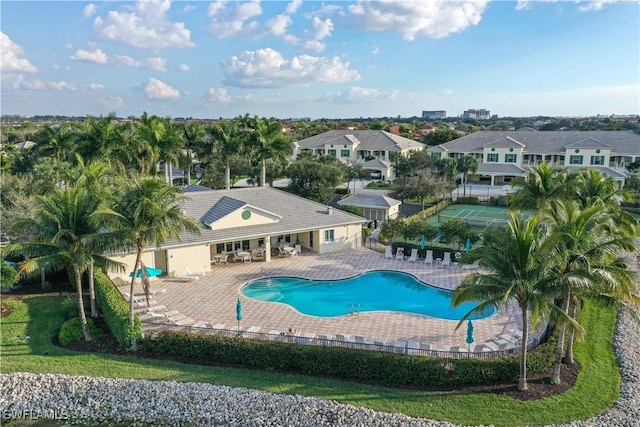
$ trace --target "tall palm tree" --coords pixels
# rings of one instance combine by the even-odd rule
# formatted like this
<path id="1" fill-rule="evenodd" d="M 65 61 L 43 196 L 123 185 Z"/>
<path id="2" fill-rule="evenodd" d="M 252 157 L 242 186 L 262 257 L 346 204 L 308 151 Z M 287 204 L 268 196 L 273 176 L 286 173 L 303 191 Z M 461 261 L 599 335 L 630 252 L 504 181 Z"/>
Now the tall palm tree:
<path id="1" fill-rule="evenodd" d="M 77 147 L 75 144 L 78 135 L 70 124 L 63 124 L 56 127 L 50 126 L 46 126 L 42 129 L 43 139 L 35 148 L 36 155 L 40 157 L 52 157 L 60 161 L 68 161 L 72 159 Z"/>
<path id="2" fill-rule="evenodd" d="M 183 167 L 186 171 L 187 177 L 187 185 L 191 185 L 191 171 L 193 167 L 193 154 L 200 142 L 204 140 L 206 136 L 205 130 L 201 122 L 196 121 L 183 125 L 181 128 L 181 133 L 183 142 L 183 146 L 185 150 L 182 163 Z"/>
<path id="3" fill-rule="evenodd" d="M 232 121 L 221 121 L 205 129 L 212 138 L 202 141 L 197 150 L 206 161 L 210 162 L 217 158 L 225 165 L 225 189 L 231 189 L 231 160 L 245 151 L 245 147 L 243 133 L 239 126 L 239 118 Z"/>
<path id="4" fill-rule="evenodd" d="M 283 133 L 281 124 L 274 120 L 263 118 L 255 117 L 249 121 L 250 130 L 247 139 L 247 144 L 249 151 L 253 154 L 254 158 L 260 162 L 261 166 L 261 172 L 260 183 L 262 187 L 266 186 L 266 163 L 267 159 L 280 160 L 287 160 L 292 153 L 292 146 L 288 139 Z"/>
<path id="5" fill-rule="evenodd" d="M 619 207 L 621 202 L 626 198 L 626 193 L 624 189 L 618 187 L 614 180 L 609 176 L 596 169 L 590 168 L 583 168 L 571 173 L 568 177 L 568 195 L 579 202 L 582 207 L 586 207 L 594 204 L 598 201 L 602 201 L 605 205 Z"/>
<path id="6" fill-rule="evenodd" d="M 475 156 L 467 154 L 457 160 L 457 167 L 459 172 L 463 174 L 463 195 L 466 196 L 466 186 L 468 175 L 477 172 L 478 168 L 478 161 Z"/>
<path id="7" fill-rule="evenodd" d="M 173 164 L 178 162 L 179 157 L 182 146 L 182 141 L 176 127 L 167 119 L 156 116 L 149 116 L 145 111 L 142 116 L 136 121 L 136 130 L 138 141 L 142 148 L 150 151 L 149 162 L 153 160 L 158 161 L 163 161 L 165 168 L 165 179 L 168 184 L 173 185 L 172 178 Z"/>
<path id="8" fill-rule="evenodd" d="M 135 248 L 136 256 L 130 286 L 129 314 L 131 326 L 134 324 L 134 286 L 138 269 L 142 270 L 143 285 L 148 299 L 148 287 L 145 279 L 146 271 L 141 260 L 142 254 L 149 245 L 159 246 L 171 239 L 179 240 L 181 232 L 185 230 L 196 234 L 200 233 L 200 227 L 197 221 L 184 216 L 182 202 L 187 196 L 177 188 L 157 179 L 141 179 L 133 177 L 127 181 L 121 197 L 117 202 L 114 209 L 104 209 L 99 212 L 99 217 L 105 218 L 112 232 L 113 239 L 118 242 L 122 248 Z M 138 344 L 134 342 L 133 346 L 135 350 Z"/>
<path id="9" fill-rule="evenodd" d="M 528 390 L 526 364 L 529 333 L 529 322 L 534 330 L 539 321 L 553 312 L 558 312 L 553 300 L 544 294 L 543 290 L 547 288 L 549 283 L 557 279 L 551 265 L 546 262 L 547 258 L 543 251 L 543 244 L 546 237 L 544 229 L 538 226 L 538 221 L 535 216 L 526 220 L 511 212 L 508 224 L 504 229 L 495 230 L 484 234 L 484 247 L 473 249 L 468 255 L 470 260 L 475 260 L 487 271 L 470 274 L 454 291 L 453 305 L 457 306 L 465 302 L 478 302 L 477 306 L 463 317 L 457 327 L 458 329 L 470 315 L 480 313 L 489 307 L 502 308 L 513 298 L 520 308 L 522 321 L 522 339 L 520 351 L 520 374 L 518 384 L 518 390 Z"/>
<path id="10" fill-rule="evenodd" d="M 116 130 L 117 126 L 115 121 L 116 119 L 115 113 L 111 113 L 106 116 L 95 117 L 89 116 L 81 123 L 76 131 L 78 134 L 78 146 L 76 150 L 86 162 L 102 157 L 103 154 L 118 136 Z"/>
<path id="11" fill-rule="evenodd" d="M 566 191 L 566 171 L 557 167 L 553 167 L 544 162 L 530 168 L 525 178 L 516 178 L 513 182 L 512 186 L 519 189 L 509 197 L 509 204 L 511 209 L 532 209 L 536 210 L 541 208 L 552 200 L 556 200 L 563 197 Z"/>
<path id="12" fill-rule="evenodd" d="M 41 271 L 52 272 L 65 268 L 74 282 L 78 301 L 78 312 L 81 320 L 84 337 L 87 342 L 92 340 L 85 313 L 81 277 L 89 265 L 93 263 L 108 270 L 122 268 L 119 264 L 100 254 L 109 246 L 102 233 L 96 232 L 98 228 L 92 217 L 95 211 L 96 204 L 84 189 L 79 187 L 52 190 L 47 196 L 38 196 L 34 217 L 18 220 L 11 225 L 13 229 L 33 236 L 33 241 L 9 245 L 8 253 L 28 255 L 32 257 L 22 263 L 20 269 L 20 273 L 31 274 Z"/>

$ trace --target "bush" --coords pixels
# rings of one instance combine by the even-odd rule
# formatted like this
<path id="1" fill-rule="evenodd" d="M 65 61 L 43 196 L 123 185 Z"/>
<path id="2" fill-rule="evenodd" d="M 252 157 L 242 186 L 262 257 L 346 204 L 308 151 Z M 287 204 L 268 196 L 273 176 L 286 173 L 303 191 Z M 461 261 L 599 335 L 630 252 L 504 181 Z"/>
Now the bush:
<path id="1" fill-rule="evenodd" d="M 340 205 L 339 208 L 340 210 L 357 215 L 363 217 L 364 217 L 362 210 L 358 207 L 351 205 Z"/>
<path id="2" fill-rule="evenodd" d="M 124 299 L 111 280 L 100 270 L 96 268 L 94 276 L 94 284 L 97 303 L 113 336 L 123 348 L 127 348 L 131 347 L 133 340 L 140 338 L 142 329 L 140 320 L 136 315 L 133 327 L 129 323 L 129 305 Z"/>
<path id="3" fill-rule="evenodd" d="M 373 232 L 370 228 L 366 227 L 364 227 L 360 230 L 362 230 L 362 236 L 366 238 L 367 237 L 369 237 Z"/>
<path id="4" fill-rule="evenodd" d="M 459 197 L 452 203 L 457 204 L 479 205 L 481 205 L 479 198 L 476 196 L 462 196 L 464 197 Z"/>
<path id="5" fill-rule="evenodd" d="M 8 291 L 12 289 L 14 285 L 18 282 L 20 278 L 18 273 L 17 273 L 16 269 L 3 260 L 0 260 L 0 283 L 2 291 Z"/>
<path id="6" fill-rule="evenodd" d="M 59 330 L 58 339 L 61 345 L 67 345 L 84 340 L 84 334 L 82 329 L 82 325 L 80 317 L 75 317 L 64 322 Z M 101 332 L 94 324 L 91 318 L 87 318 L 87 322 L 92 336 L 95 339 L 101 337 Z"/>
<path id="7" fill-rule="evenodd" d="M 500 381 L 511 381 L 519 376 L 519 355 L 490 360 L 429 358 L 375 351 L 308 345 L 181 332 L 177 331 L 162 331 L 151 338 L 146 338 L 140 343 L 143 350 L 158 356 L 182 357 L 202 361 L 279 371 L 294 372 L 319 376 L 327 376 L 371 382 L 385 385 L 390 384 L 414 386 L 443 386 L 455 384 L 483 384 Z M 533 373 L 548 369 L 553 361 L 544 356 L 538 358 L 535 351 L 529 354 L 529 372 Z"/>

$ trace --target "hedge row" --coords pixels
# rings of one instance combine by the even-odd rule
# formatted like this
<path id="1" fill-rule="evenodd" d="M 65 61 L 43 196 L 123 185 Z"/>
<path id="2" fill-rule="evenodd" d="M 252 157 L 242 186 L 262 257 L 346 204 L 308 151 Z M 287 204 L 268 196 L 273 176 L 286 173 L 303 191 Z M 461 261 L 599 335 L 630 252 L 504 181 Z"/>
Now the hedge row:
<path id="1" fill-rule="evenodd" d="M 133 327 L 129 323 L 129 305 L 124 299 L 111 280 L 100 270 L 96 269 L 94 276 L 94 283 L 96 298 L 97 302 L 113 336 L 123 348 L 129 348 L 134 338 L 141 338 L 141 322 L 136 315 Z"/>
<path id="2" fill-rule="evenodd" d="M 453 204 L 457 204 L 476 205 L 480 205 L 481 203 L 478 197 L 476 196 L 463 196 L 461 197 L 457 197 Z"/>
<path id="3" fill-rule="evenodd" d="M 500 381 L 511 381 L 519 376 L 519 355 L 492 360 L 458 359 L 439 359 L 365 350 L 307 345 L 172 331 L 162 331 L 141 341 L 141 349 L 157 356 L 183 357 L 197 362 L 203 361 L 270 370 L 301 373 L 318 376 L 327 376 L 372 382 L 384 385 L 436 386 L 482 384 Z M 528 358 L 531 372 L 549 368 L 552 361 L 545 357 L 541 361 L 533 351 Z"/>

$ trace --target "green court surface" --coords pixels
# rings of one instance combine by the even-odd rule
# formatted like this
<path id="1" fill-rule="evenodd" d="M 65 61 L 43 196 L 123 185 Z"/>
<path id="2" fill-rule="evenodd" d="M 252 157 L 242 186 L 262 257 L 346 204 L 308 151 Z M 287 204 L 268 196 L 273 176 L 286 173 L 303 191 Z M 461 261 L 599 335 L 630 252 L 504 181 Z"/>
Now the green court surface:
<path id="1" fill-rule="evenodd" d="M 504 207 L 477 205 L 451 205 L 440 212 L 439 214 L 429 218 L 429 222 L 437 226 L 452 219 L 460 219 L 469 223 L 472 227 L 480 229 L 495 226 L 504 226 L 507 222 L 508 217 L 507 213 L 508 209 Z M 531 216 L 531 212 L 520 212 L 526 217 Z"/>

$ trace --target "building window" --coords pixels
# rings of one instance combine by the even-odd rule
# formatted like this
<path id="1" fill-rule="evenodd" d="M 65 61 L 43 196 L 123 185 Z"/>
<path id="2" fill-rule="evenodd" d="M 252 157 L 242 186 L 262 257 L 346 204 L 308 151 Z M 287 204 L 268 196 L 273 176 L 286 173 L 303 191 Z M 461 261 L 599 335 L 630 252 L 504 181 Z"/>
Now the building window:
<path id="1" fill-rule="evenodd" d="M 441 154 L 443 153 L 437 152 L 432 152 L 431 154 L 432 158 L 437 158 L 437 159 L 441 158 Z"/>
<path id="2" fill-rule="evenodd" d="M 516 163 L 517 161 L 517 154 L 509 153 L 507 154 L 505 154 L 505 163 Z"/>
<path id="3" fill-rule="evenodd" d="M 487 156 L 487 162 L 498 162 L 499 160 L 499 154 L 497 153 L 488 153 Z"/>
<path id="4" fill-rule="evenodd" d="M 220 243 L 216 244 L 216 253 L 220 254 L 224 252 L 225 250 L 225 244 L 223 243 Z"/>
<path id="5" fill-rule="evenodd" d="M 328 151 L 328 155 L 336 157 L 336 150 L 334 149 L 329 149 Z"/>
<path id="6" fill-rule="evenodd" d="M 591 156 L 590 164 L 593 165 L 604 165 L 604 156 Z"/>
<path id="7" fill-rule="evenodd" d="M 341 152 L 341 157 L 348 157 L 346 158 L 350 157 L 350 150 L 348 149 L 342 149 Z"/>
<path id="8" fill-rule="evenodd" d="M 325 240 L 324 238 L 325 243 L 334 242 L 335 237 L 334 234 L 334 230 L 332 229 L 330 230 L 325 230 L 324 235 L 325 233 Z"/>
<path id="9" fill-rule="evenodd" d="M 572 165 L 579 165 L 583 164 L 583 156 L 579 155 L 571 155 L 569 158 L 569 164 Z"/>
<path id="10" fill-rule="evenodd" d="M 309 247 L 312 248 L 314 247 L 314 232 L 312 231 L 310 232 L 309 233 Z"/>

